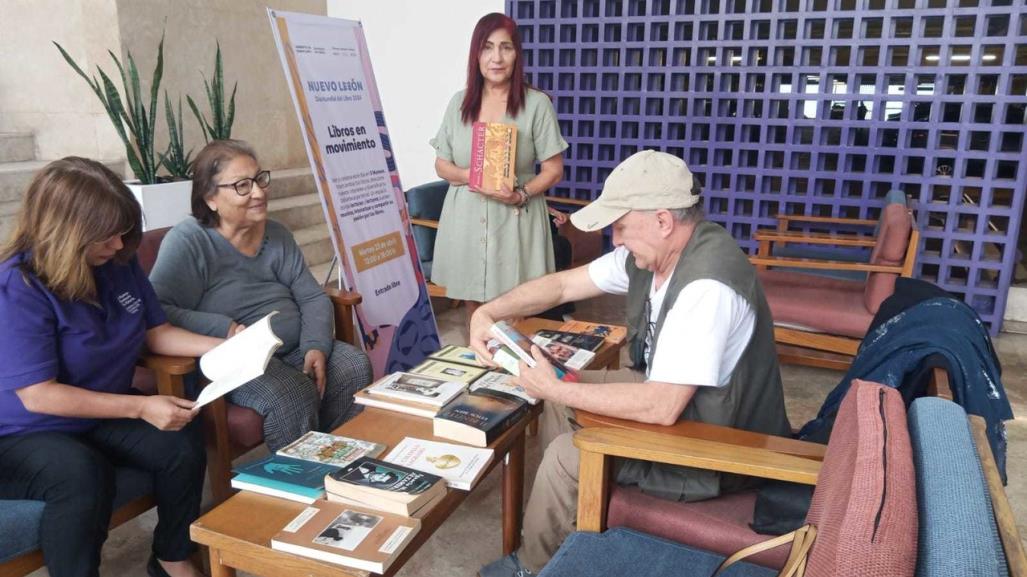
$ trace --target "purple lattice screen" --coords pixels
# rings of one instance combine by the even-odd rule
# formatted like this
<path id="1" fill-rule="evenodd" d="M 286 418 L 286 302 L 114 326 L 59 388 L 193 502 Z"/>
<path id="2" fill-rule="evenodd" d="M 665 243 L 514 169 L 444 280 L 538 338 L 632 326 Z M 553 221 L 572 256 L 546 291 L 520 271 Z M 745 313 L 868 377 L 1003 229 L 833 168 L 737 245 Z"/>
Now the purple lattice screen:
<path id="1" fill-rule="evenodd" d="M 777 212 L 876 219 L 886 191 L 902 188 L 913 201 L 922 237 L 916 274 L 966 298 L 997 333 L 1011 279 L 1027 179 L 1023 142 L 1027 93 L 1027 2 L 1020 0 L 909 0 L 507 0 L 507 12 L 518 21 L 525 47 L 525 65 L 532 82 L 553 97 L 563 133 L 570 145 L 557 195 L 593 199 L 618 161 L 643 148 L 661 149 L 684 158 L 706 184 L 705 201 L 709 217 L 727 228 L 748 251 L 756 249 L 751 237 L 756 228 L 773 226 Z"/>

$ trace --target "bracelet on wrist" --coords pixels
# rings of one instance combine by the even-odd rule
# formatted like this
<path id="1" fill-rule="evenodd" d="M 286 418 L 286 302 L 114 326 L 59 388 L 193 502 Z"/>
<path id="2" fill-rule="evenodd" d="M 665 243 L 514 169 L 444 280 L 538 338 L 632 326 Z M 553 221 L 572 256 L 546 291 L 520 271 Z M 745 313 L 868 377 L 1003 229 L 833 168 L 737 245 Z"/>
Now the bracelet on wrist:
<path id="1" fill-rule="evenodd" d="M 514 189 L 515 193 L 516 191 L 520 196 L 521 200 L 518 206 L 523 207 L 529 202 L 530 198 L 529 193 L 525 190 L 523 186 L 519 186 Z"/>

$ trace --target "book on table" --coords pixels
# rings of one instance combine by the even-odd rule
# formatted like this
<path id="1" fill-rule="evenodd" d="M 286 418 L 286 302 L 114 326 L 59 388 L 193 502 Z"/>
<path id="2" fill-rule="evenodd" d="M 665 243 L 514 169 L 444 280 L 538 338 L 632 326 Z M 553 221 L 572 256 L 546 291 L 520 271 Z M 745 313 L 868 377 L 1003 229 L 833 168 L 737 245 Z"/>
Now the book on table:
<path id="1" fill-rule="evenodd" d="M 506 321 L 500 321 L 493 324 L 490 328 L 490 332 L 494 337 L 485 345 L 493 356 L 493 361 L 505 370 L 514 375 L 519 375 L 519 362 L 523 362 L 529 367 L 535 367 L 537 363 L 531 353 L 531 347 L 533 342 Z M 552 365 L 557 377 L 563 380 L 576 381 L 576 376 L 569 368 L 540 346 L 540 351 Z"/>
<path id="2" fill-rule="evenodd" d="M 528 410 L 528 403 L 520 397 L 486 387 L 463 393 L 440 411 L 433 421 L 433 435 L 479 447 L 486 447 L 503 433 L 515 424 Z"/>
<path id="3" fill-rule="evenodd" d="M 234 468 L 235 475 L 231 481 L 231 487 L 305 503 L 309 503 L 324 497 L 324 488 L 325 476 L 340 468 L 332 465 L 277 455 L 271 455 L 262 459 Z"/>
<path id="4" fill-rule="evenodd" d="M 325 479 L 325 488 L 329 499 L 340 497 L 394 514 L 409 516 L 439 495 L 446 493 L 446 483 L 441 477 L 392 463 L 364 457 L 339 470 L 329 474 Z"/>
<path id="5" fill-rule="evenodd" d="M 428 515 L 435 506 L 446 497 L 447 492 L 443 492 L 433 496 L 431 499 L 421 504 L 418 508 L 414 509 L 406 516 L 421 519 Z M 380 509 L 373 505 L 351 497 L 338 495 L 330 492 L 326 492 L 326 499 L 333 502 L 348 504 L 371 509 Z M 392 512 L 385 509 L 381 509 L 387 512 Z M 397 515 L 402 513 L 393 513 Z"/>
<path id="6" fill-rule="evenodd" d="M 469 171 L 469 183 L 471 187 L 487 192 L 499 192 L 504 184 L 511 190 L 515 187 L 517 131 L 517 125 L 498 123 L 474 122 L 472 128 L 471 157 Z"/>
<path id="7" fill-rule="evenodd" d="M 386 448 L 384 444 L 356 439 L 314 431 L 309 431 L 292 443 L 277 451 L 278 455 L 333 465 L 339 467 L 343 467 L 364 456 L 376 457 L 383 453 Z"/>
<path id="8" fill-rule="evenodd" d="M 443 406 L 465 389 L 467 385 L 462 381 L 448 380 L 420 374 L 397 372 L 386 376 L 365 389 L 370 395 L 392 398 L 437 407 Z"/>
<path id="9" fill-rule="evenodd" d="M 203 375 L 211 381 L 200 392 L 196 400 L 196 406 L 200 407 L 228 393 L 242 385 L 264 374 L 268 363 L 273 354 L 283 343 L 274 333 L 270 324 L 270 318 L 278 312 L 274 311 L 264 317 L 201 356 L 199 364 Z"/>
<path id="10" fill-rule="evenodd" d="M 482 367 L 477 367 L 466 364 L 455 363 L 428 358 L 418 365 L 408 370 L 407 373 L 451 381 L 456 381 L 468 384 L 472 382 L 489 370 Z"/>
<path id="11" fill-rule="evenodd" d="M 475 485 L 491 460 L 494 452 L 492 449 L 485 449 L 408 437 L 406 437 L 387 454 L 383 460 L 410 468 L 430 473 L 442 477 L 450 488 L 469 490 Z"/>
<path id="12" fill-rule="evenodd" d="M 304 510 L 271 539 L 271 549 L 277 550 L 375 573 L 385 573 L 403 550 L 419 531 L 421 524 L 419 519 L 400 516 L 353 505 L 320 500 L 313 503 Z"/>
<path id="13" fill-rule="evenodd" d="M 605 340 L 603 336 L 592 334 L 587 334 L 570 332 L 559 330 L 550 330 L 542 329 L 535 333 L 535 337 L 540 337 L 563 344 L 569 345 L 579 349 L 583 349 L 594 352 L 601 348 Z"/>
<path id="14" fill-rule="evenodd" d="M 354 402 L 361 405 L 427 418 L 433 418 L 442 407 L 439 406 L 403 400 L 379 395 L 370 394 L 366 389 L 358 390 L 354 395 Z"/>
<path id="15" fill-rule="evenodd" d="M 490 371 L 477 380 L 471 385 L 469 390 L 475 391 L 481 388 L 486 388 L 516 396 L 533 405 L 538 404 L 538 399 L 529 395 L 523 387 L 516 383 L 514 375 L 498 371 Z"/>
<path id="16" fill-rule="evenodd" d="M 457 345 L 446 345 L 438 351 L 429 355 L 428 358 L 442 361 L 470 365 L 476 367 L 486 368 L 486 365 L 478 360 L 475 352 L 469 347 Z"/>
<path id="17" fill-rule="evenodd" d="M 558 330 L 562 332 L 599 336 L 603 337 L 606 342 L 612 345 L 620 345 L 625 341 L 627 334 L 627 328 L 624 326 L 573 320 L 574 321 L 566 321 Z"/>

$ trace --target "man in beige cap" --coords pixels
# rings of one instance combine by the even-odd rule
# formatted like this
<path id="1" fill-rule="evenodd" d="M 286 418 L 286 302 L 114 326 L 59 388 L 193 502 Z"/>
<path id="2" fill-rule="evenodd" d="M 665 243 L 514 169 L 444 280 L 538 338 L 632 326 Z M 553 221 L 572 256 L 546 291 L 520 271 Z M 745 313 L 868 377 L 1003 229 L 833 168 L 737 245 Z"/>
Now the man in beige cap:
<path id="1" fill-rule="evenodd" d="M 540 570 L 575 526 L 579 451 L 572 444 L 573 408 L 646 423 L 670 425 L 684 419 L 779 435 L 789 435 L 769 309 L 752 265 L 729 234 L 721 226 L 704 220 L 699 202 L 701 186 L 680 158 L 646 149 L 624 160 L 608 177 L 599 198 L 570 217 L 574 226 L 590 232 L 612 225 L 613 251 L 585 266 L 531 280 L 477 309 L 470 323 L 470 344 L 481 358 L 490 358 L 485 347 L 493 322 L 531 315 L 565 302 L 586 299 L 606 293 L 625 295 L 631 370 L 582 372 L 580 382 L 558 381 L 549 363 L 535 350 L 538 366 L 532 370 L 521 364 L 519 382 L 531 395 L 547 400 L 540 435 L 545 451 L 525 512 L 522 549 L 481 568 L 480 577 L 524 577 Z M 740 488 L 744 478 L 631 460 L 623 462 L 617 474 L 617 482 L 669 500 L 701 500 Z"/>

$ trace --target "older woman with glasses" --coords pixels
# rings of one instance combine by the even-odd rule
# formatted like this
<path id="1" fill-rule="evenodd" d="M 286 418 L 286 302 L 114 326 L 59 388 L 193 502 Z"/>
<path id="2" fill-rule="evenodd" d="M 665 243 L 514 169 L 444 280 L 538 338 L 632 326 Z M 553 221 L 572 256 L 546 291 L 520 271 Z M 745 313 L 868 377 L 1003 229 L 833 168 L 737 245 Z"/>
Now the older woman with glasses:
<path id="1" fill-rule="evenodd" d="M 202 334 L 225 337 L 277 310 L 271 326 L 284 344 L 263 375 L 229 394 L 230 402 L 253 409 L 264 417 L 264 439 L 271 451 L 278 450 L 310 430 L 331 431 L 356 414 L 360 406 L 353 403 L 353 393 L 372 382 L 371 366 L 364 352 L 333 338 L 333 314 L 331 302 L 313 277 L 292 234 L 282 225 L 267 218 L 270 172 L 261 169 L 254 151 L 246 143 L 230 139 L 210 142 L 193 161 L 192 217 L 177 225 L 165 236 L 150 278 L 171 323 Z"/>

